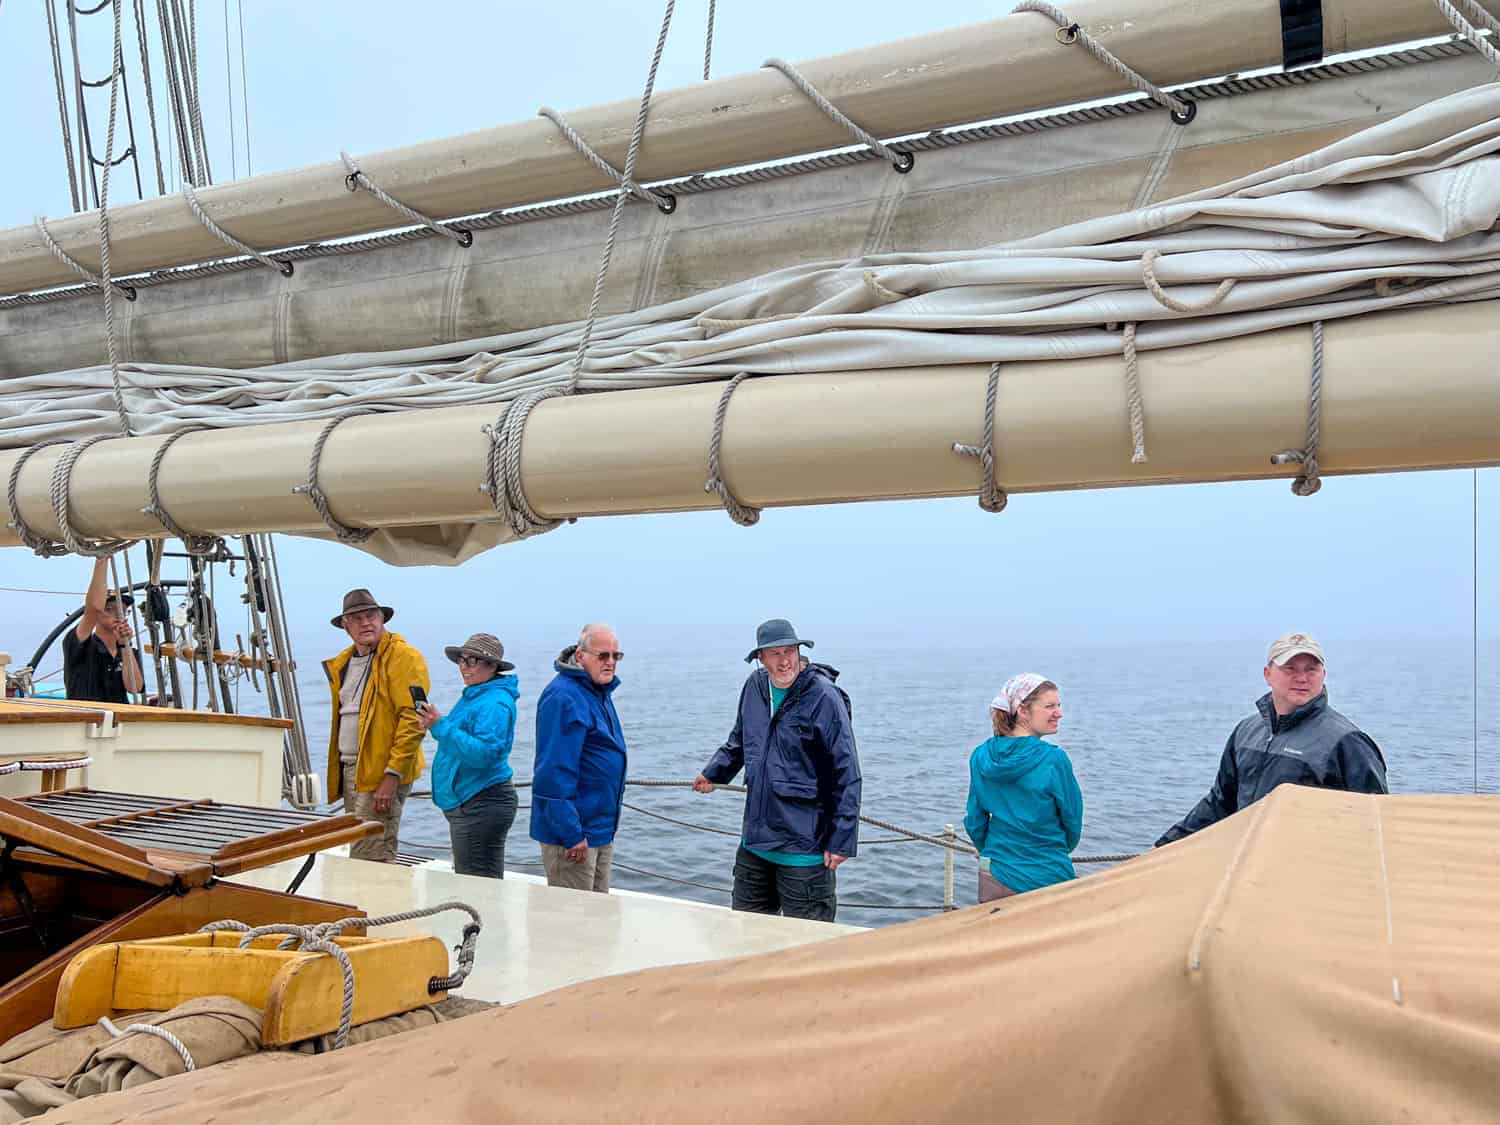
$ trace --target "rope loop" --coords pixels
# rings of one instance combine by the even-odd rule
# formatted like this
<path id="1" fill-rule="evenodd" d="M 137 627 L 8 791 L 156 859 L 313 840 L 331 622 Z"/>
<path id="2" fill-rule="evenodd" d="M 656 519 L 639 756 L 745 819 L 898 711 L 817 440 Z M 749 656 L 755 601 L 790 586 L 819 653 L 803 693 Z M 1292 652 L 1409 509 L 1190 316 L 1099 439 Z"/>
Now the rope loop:
<path id="1" fill-rule="evenodd" d="M 353 410 L 330 419 L 321 430 L 311 452 L 307 483 L 292 488 L 294 493 L 307 495 L 325 524 L 340 542 L 351 544 L 360 544 L 369 540 L 375 533 L 375 528 L 360 528 L 343 523 L 333 515 L 326 495 L 319 485 L 319 473 L 321 458 L 326 443 L 334 430 L 349 418 L 376 413 L 371 408 Z"/>
<path id="2" fill-rule="evenodd" d="M 750 374 L 742 370 L 726 383 L 718 401 L 707 456 L 707 476 L 703 491 L 716 493 L 723 507 L 733 521 L 740 526 L 752 526 L 759 522 L 762 510 L 743 504 L 736 498 L 723 478 L 720 458 L 722 441 L 729 402 L 735 390 Z"/>
<path id="3" fill-rule="evenodd" d="M 1303 448 L 1284 450 L 1272 455 L 1272 464 L 1299 463 L 1303 471 L 1291 482 L 1291 492 L 1300 497 L 1308 497 L 1317 493 L 1322 487 L 1318 457 L 1318 448 L 1320 440 L 1324 347 L 1322 320 L 1312 323 L 1312 356 L 1306 436 Z"/>
<path id="4" fill-rule="evenodd" d="M 340 150 L 340 157 L 348 173 L 344 178 L 345 186 L 351 193 L 362 187 L 375 197 L 413 222 L 454 241 L 462 248 L 472 247 L 473 239 L 472 232 L 464 228 L 441 224 L 396 199 L 373 182 L 360 169 L 350 153 Z"/>
<path id="5" fill-rule="evenodd" d="M 1132 464 L 1144 464 L 1147 460 L 1145 438 L 1143 401 L 1140 385 L 1136 345 L 1137 324 L 1133 322 L 1124 325 L 1122 336 L 1127 396 L 1127 402 L 1132 440 Z"/>
<path id="6" fill-rule="evenodd" d="M 68 553 L 67 547 L 60 542 L 48 539 L 33 530 L 20 513 L 17 496 L 19 479 L 26 462 L 33 454 L 46 447 L 67 444 L 66 439 L 53 438 L 23 448 L 12 466 L 7 487 L 8 525 L 28 548 L 40 557 L 60 557 Z"/>
<path id="7" fill-rule="evenodd" d="M 903 174 L 909 173 L 914 166 L 915 156 L 911 151 L 898 150 L 886 145 L 842 112 L 805 77 L 795 66 L 779 58 L 770 58 L 763 63 L 763 67 L 776 69 L 786 77 L 823 113 L 853 136 L 859 142 L 889 161 L 896 172 Z"/>
<path id="8" fill-rule="evenodd" d="M 525 428 L 532 410 L 542 401 L 569 393 L 561 387 L 550 387 L 533 392 L 511 403 L 493 426 L 482 427 L 491 439 L 486 469 L 486 481 L 481 490 L 489 495 L 494 506 L 518 538 L 527 538 L 556 528 L 565 521 L 543 517 L 532 508 L 526 496 L 521 471 L 521 454 Z"/>
<path id="9" fill-rule="evenodd" d="M 1228 278 L 1222 279 L 1212 295 L 1197 303 L 1190 303 L 1178 300 L 1167 293 L 1156 276 L 1155 267 L 1162 254 L 1160 250 L 1150 249 L 1143 253 L 1140 263 L 1143 281 L 1147 289 L 1160 304 L 1172 311 L 1189 315 L 1199 314 L 1211 311 L 1219 307 L 1234 289 L 1238 279 Z"/>
<path id="10" fill-rule="evenodd" d="M 1196 103 L 1182 99 L 1164 91 L 1127 65 L 1090 35 L 1079 23 L 1070 19 L 1056 6 L 1046 0 L 1021 0 L 1011 13 L 1035 12 L 1046 16 L 1058 25 L 1058 31 L 1054 33 L 1059 43 L 1068 46 L 1079 43 L 1101 63 L 1107 66 L 1131 86 L 1171 112 L 1171 119 L 1178 125 L 1185 126 L 1195 119 L 1197 111 Z"/>
<path id="11" fill-rule="evenodd" d="M 165 1041 L 175 1050 L 182 1060 L 186 1071 L 191 1072 L 196 1069 L 196 1064 L 188 1048 L 182 1040 L 166 1029 L 155 1025 L 140 1023 L 129 1024 L 122 1030 L 106 1016 L 101 1016 L 96 1023 L 116 1040 L 132 1033 L 148 1035 Z"/>
<path id="12" fill-rule="evenodd" d="M 187 434 L 210 429 L 207 425 L 191 425 L 173 432 L 158 446 L 149 469 L 147 479 L 149 502 L 142 512 L 156 519 L 173 536 L 182 541 L 186 553 L 203 556 L 216 555 L 224 544 L 222 537 L 206 533 L 191 532 L 181 526 L 167 511 L 161 501 L 158 478 L 165 455 L 175 442 Z"/>
<path id="13" fill-rule="evenodd" d="M 123 434 L 98 434 L 78 442 L 69 442 L 54 468 L 51 482 L 50 497 L 55 519 L 60 529 L 61 541 L 68 552 L 94 558 L 106 557 L 130 545 L 135 541 L 106 537 L 97 539 L 79 536 L 71 526 L 71 478 L 74 466 L 83 453 L 99 442 L 127 436 Z"/>
<path id="14" fill-rule="evenodd" d="M 1004 510 L 1008 502 L 1008 497 L 1005 491 L 996 484 L 994 469 L 994 427 L 998 390 L 1000 365 L 997 361 L 990 368 L 986 392 L 982 444 L 978 446 L 956 443 L 952 445 L 953 452 L 961 456 L 976 458 L 980 462 L 982 473 L 978 495 L 978 504 L 982 510 L 995 514 Z"/>
<path id="15" fill-rule="evenodd" d="M 290 278 L 294 272 L 294 266 L 291 260 L 276 260 L 254 249 L 232 235 L 208 216 L 197 196 L 196 190 L 191 183 L 183 181 L 183 193 L 192 213 L 202 226 L 221 241 L 235 250 L 269 268 L 275 269 L 284 277 Z"/>
<path id="16" fill-rule="evenodd" d="M 654 203 L 663 214 L 672 214 L 677 208 L 677 197 L 670 193 L 644 188 L 603 159 L 572 127 L 561 113 L 549 106 L 542 106 L 537 114 L 554 124 L 573 148 L 597 170 L 621 189 L 642 202 Z"/>

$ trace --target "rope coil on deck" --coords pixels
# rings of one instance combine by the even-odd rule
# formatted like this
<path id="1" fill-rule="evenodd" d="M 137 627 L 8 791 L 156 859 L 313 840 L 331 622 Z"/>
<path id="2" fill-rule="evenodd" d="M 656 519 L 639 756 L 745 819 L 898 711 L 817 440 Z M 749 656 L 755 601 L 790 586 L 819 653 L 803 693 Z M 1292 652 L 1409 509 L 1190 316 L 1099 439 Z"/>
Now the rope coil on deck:
<path id="1" fill-rule="evenodd" d="M 854 136 L 857 141 L 890 162 L 896 172 L 902 174 L 910 172 L 916 160 L 913 152 L 894 149 L 882 142 L 842 112 L 824 95 L 793 65 L 779 58 L 771 58 L 762 63 L 763 67 L 775 69 L 786 77 L 822 112 L 838 125 Z"/>
<path id="2" fill-rule="evenodd" d="M 745 505 L 736 498 L 723 478 L 720 455 L 723 435 L 729 402 L 735 390 L 749 376 L 749 372 L 740 372 L 726 383 L 718 401 L 707 454 L 707 476 L 703 491 L 715 493 L 729 516 L 737 525 L 749 527 L 759 522 L 761 509 Z"/>
<path id="3" fill-rule="evenodd" d="M 355 544 L 364 543 L 374 535 L 376 529 L 355 527 L 344 523 L 332 514 L 326 495 L 319 484 L 320 461 L 325 444 L 334 430 L 345 421 L 356 416 L 377 413 L 370 409 L 357 409 L 330 419 L 322 428 L 311 452 L 307 482 L 292 489 L 293 493 L 307 495 L 325 524 L 340 542 Z"/>
<path id="4" fill-rule="evenodd" d="M 955 442 L 952 446 L 953 452 L 961 456 L 976 458 L 980 462 L 982 474 L 978 494 L 978 504 L 982 510 L 995 514 L 1004 510 L 1008 502 L 1008 497 L 1004 489 L 999 487 L 995 481 L 994 462 L 994 430 L 1000 365 L 997 361 L 990 368 L 987 385 L 981 445 L 976 446 Z"/>

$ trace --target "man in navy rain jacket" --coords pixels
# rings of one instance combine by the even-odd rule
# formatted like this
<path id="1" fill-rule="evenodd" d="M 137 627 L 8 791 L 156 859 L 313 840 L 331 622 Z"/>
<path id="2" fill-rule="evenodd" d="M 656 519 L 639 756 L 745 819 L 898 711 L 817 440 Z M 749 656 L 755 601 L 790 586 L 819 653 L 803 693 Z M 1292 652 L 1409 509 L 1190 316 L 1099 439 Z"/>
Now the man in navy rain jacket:
<path id="1" fill-rule="evenodd" d="M 621 654 L 616 633 L 606 624 L 585 625 L 576 644 L 563 649 L 554 664 L 557 674 L 538 698 L 530 834 L 540 844 L 548 885 L 608 893 L 614 840 L 620 817 L 627 761 L 625 740 L 611 696 L 620 683 L 615 674 Z"/>
<path id="2" fill-rule="evenodd" d="M 847 698 L 835 684 L 838 672 L 825 665 L 808 663 L 799 650 L 814 643 L 799 639 L 789 621 L 774 618 L 757 628 L 756 646 L 745 659 L 761 663 L 743 685 L 734 729 L 693 783 L 700 794 L 732 780 L 743 767 L 747 790 L 742 835 L 734 866 L 733 908 L 740 910 L 833 922 L 836 912 L 836 867 L 856 855 L 862 782 Z"/>

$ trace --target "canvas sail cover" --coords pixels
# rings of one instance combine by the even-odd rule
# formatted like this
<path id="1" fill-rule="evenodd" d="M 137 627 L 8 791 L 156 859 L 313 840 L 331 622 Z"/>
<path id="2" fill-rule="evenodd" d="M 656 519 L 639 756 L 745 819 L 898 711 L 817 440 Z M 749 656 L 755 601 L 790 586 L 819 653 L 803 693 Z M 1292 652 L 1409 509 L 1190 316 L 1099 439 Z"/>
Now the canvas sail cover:
<path id="1" fill-rule="evenodd" d="M 295 1063 L 254 1060 L 61 1111 L 58 1122 L 259 1123 L 270 1104 L 287 1125 L 366 1116 L 444 1123 L 513 1121 L 926 1122 L 1018 1121 L 1110 1125 L 1140 1122 L 1383 1123 L 1492 1120 L 1500 1097 L 1500 951 L 1492 938 L 1500 921 L 1500 802 L 1485 796 L 1376 797 L 1285 786 L 1260 803 L 1201 833 L 1104 873 L 957 913 L 758 957 L 656 970 L 587 982 L 447 1026 Z"/>

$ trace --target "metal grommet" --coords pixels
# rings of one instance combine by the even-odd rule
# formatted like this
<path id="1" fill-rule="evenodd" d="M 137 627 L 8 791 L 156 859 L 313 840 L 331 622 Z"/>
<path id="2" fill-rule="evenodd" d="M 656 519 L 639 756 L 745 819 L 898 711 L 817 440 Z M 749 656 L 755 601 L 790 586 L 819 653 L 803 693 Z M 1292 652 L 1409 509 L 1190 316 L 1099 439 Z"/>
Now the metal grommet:
<path id="1" fill-rule="evenodd" d="M 1181 112 L 1174 110 L 1170 111 L 1171 120 L 1177 125 L 1185 126 L 1191 123 L 1197 115 L 1198 107 L 1196 101 L 1185 101 L 1186 109 Z"/>
<path id="2" fill-rule="evenodd" d="M 1073 45 L 1078 39 L 1081 29 L 1081 25 L 1074 23 L 1066 27 L 1059 27 L 1055 33 L 1056 40 L 1063 45 Z"/>
<path id="3" fill-rule="evenodd" d="M 660 213 L 670 215 L 677 209 L 677 198 L 673 193 L 657 191 L 653 193 L 656 198 L 656 205 Z"/>
<path id="4" fill-rule="evenodd" d="M 456 240 L 461 247 L 467 249 L 473 245 L 474 238 L 471 230 L 460 228 L 454 228 L 458 236 Z"/>
<path id="5" fill-rule="evenodd" d="M 361 173 L 357 170 L 348 174 L 344 178 L 347 190 L 352 193 L 356 192 L 359 186 L 358 181 Z"/>
<path id="6" fill-rule="evenodd" d="M 138 296 L 136 288 L 131 286 L 120 286 L 119 290 L 125 297 L 129 301 L 134 302 Z"/>
<path id="7" fill-rule="evenodd" d="M 909 151 L 897 151 L 897 158 L 893 163 L 894 170 L 899 174 L 906 174 L 910 172 L 914 166 L 915 160 L 915 156 L 913 152 Z"/>
<path id="8" fill-rule="evenodd" d="M 284 278 L 289 278 L 293 276 L 294 270 L 294 265 L 292 261 L 288 260 L 283 260 L 278 263 L 279 271 Z"/>

